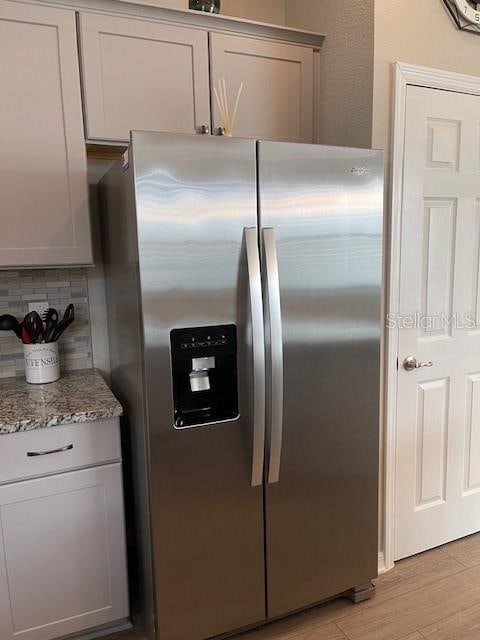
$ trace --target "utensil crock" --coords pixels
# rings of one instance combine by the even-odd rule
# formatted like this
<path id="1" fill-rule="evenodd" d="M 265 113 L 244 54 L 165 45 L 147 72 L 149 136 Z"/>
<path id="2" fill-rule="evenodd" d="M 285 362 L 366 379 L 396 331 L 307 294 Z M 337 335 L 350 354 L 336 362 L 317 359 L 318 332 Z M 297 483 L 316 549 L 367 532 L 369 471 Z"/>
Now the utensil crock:
<path id="1" fill-rule="evenodd" d="M 43 384 L 53 382 L 60 378 L 60 368 L 58 344 L 56 341 L 51 343 L 29 344 L 23 344 L 24 351 L 26 380 L 28 384 Z"/>

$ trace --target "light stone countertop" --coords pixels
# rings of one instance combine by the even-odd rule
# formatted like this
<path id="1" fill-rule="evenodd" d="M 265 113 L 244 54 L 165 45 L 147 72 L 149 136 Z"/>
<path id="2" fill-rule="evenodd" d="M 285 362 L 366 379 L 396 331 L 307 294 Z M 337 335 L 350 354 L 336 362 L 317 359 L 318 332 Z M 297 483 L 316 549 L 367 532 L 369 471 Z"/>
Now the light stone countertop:
<path id="1" fill-rule="evenodd" d="M 0 381 L 0 435 L 68 424 L 82 423 L 102 419 L 117 417 L 123 414 L 123 409 L 96 369 L 86 369 L 85 370 L 64 372 L 57 382 L 41 385 L 27 384 L 24 378 L 10 378 Z"/>

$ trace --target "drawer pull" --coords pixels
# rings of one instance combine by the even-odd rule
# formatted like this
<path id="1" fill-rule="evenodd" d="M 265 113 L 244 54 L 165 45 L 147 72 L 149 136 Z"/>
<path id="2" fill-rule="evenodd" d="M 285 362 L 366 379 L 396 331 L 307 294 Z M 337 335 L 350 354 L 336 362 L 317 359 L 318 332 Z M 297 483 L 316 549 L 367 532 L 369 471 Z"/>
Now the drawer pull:
<path id="1" fill-rule="evenodd" d="M 27 453 L 27 457 L 34 457 L 48 455 L 56 453 L 64 452 L 73 449 L 73 444 L 70 444 L 63 447 L 51 450 L 45 451 L 28 451 Z"/>

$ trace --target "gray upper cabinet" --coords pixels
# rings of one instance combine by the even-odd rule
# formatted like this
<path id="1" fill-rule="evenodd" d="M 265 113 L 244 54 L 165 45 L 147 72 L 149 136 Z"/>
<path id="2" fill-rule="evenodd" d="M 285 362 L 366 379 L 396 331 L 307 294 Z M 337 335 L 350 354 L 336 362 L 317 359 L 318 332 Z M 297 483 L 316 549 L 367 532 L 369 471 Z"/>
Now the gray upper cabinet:
<path id="1" fill-rule="evenodd" d="M 71 10 L 0 0 L 0 223 L 0 267 L 38 266 L 88 264 L 92 262 L 86 167 L 79 70 L 78 66 L 75 13 Z"/>
<path id="2" fill-rule="evenodd" d="M 240 82 L 245 83 L 233 135 L 240 137 L 307 142 L 314 142 L 315 51 L 324 37 L 299 32 L 299 41 L 287 30 L 250 23 L 245 34 L 240 21 L 213 18 L 197 12 L 177 12 L 174 23 L 168 10 L 150 8 L 149 17 L 137 15 L 134 5 L 124 9 L 132 15 L 113 15 L 103 12 L 76 11 L 74 1 L 65 7 L 34 2 L 0 1 L 0 268 L 93 264 L 89 209 L 85 141 L 128 142 L 131 129 L 204 134 L 223 125 L 213 95 L 213 84 L 224 77 L 232 106 Z"/>
<path id="3" fill-rule="evenodd" d="M 184 133 L 196 133 L 203 125 L 210 126 L 210 109 L 208 65 L 208 33 L 204 30 L 136 19 L 97 14 L 80 13 L 81 54 L 84 85 L 84 102 L 87 139 L 129 141 L 130 130 L 148 130 Z"/>
<path id="4" fill-rule="evenodd" d="M 314 111 L 314 56 L 313 49 L 308 47 L 228 34 L 212 33 L 210 44 L 212 85 L 216 87 L 218 79 L 225 79 L 229 103 L 233 105 L 239 85 L 243 82 L 244 86 L 238 109 L 236 122 L 233 133 L 237 137 L 258 138 L 283 141 L 312 143 L 314 139 L 313 115 Z M 214 129 L 222 125 L 216 102 L 212 97 Z"/>
<path id="5" fill-rule="evenodd" d="M 81 12 L 80 19 L 81 56 L 83 74 L 86 133 L 89 140 L 128 141 L 131 129 L 187 133 L 197 133 L 213 124 L 215 130 L 222 125 L 213 95 L 213 85 L 220 78 L 225 78 L 230 99 L 233 104 L 240 81 L 244 84 L 234 135 L 241 137 L 303 142 L 314 142 L 314 52 L 312 47 L 241 35 L 212 32 L 196 27 L 183 26 L 134 18 Z"/>

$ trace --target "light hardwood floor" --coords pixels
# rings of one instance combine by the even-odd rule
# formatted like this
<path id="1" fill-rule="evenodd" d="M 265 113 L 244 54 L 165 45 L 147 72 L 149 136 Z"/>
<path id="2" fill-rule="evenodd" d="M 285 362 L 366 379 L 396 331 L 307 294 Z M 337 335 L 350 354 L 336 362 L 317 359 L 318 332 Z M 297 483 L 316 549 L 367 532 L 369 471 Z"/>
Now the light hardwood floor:
<path id="1" fill-rule="evenodd" d="M 397 563 L 393 570 L 378 578 L 376 595 L 369 601 L 355 605 L 346 600 L 340 599 L 252 631 L 235 636 L 232 640 L 480 640 L 480 533 Z M 109 636 L 108 640 L 142 640 L 137 634 L 126 633 Z"/>

